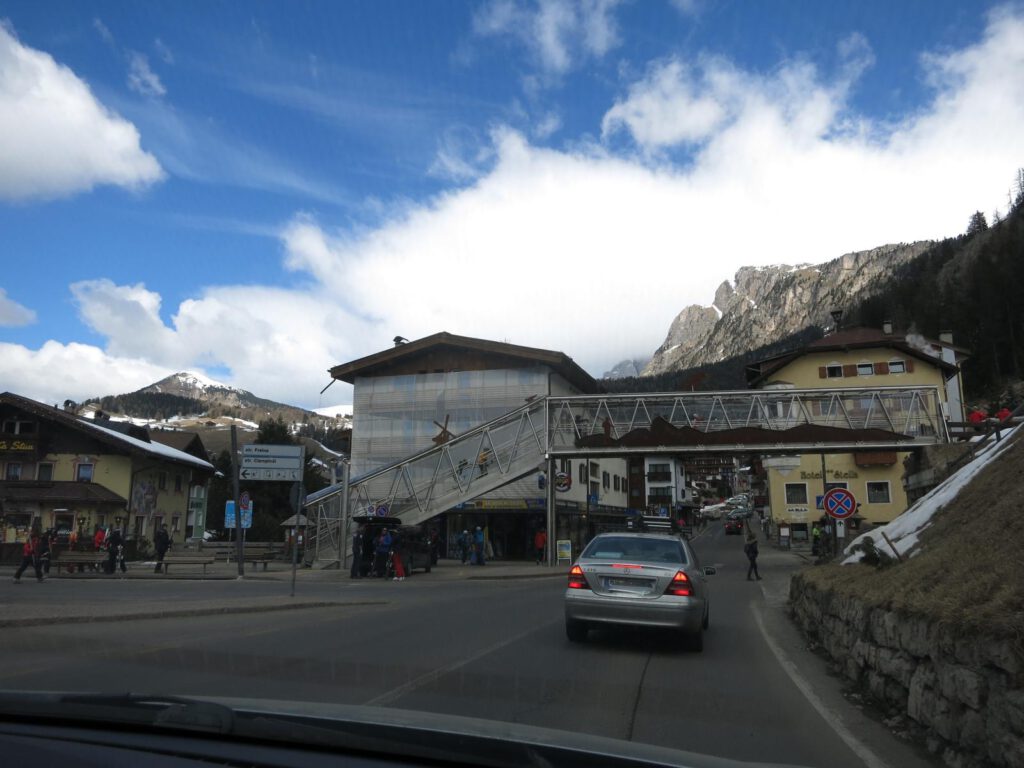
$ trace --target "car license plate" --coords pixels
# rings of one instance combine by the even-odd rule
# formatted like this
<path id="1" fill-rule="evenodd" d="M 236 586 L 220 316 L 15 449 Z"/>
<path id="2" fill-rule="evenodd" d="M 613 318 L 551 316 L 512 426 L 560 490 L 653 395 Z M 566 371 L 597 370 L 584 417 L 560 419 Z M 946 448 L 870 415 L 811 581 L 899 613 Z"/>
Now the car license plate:
<path id="1" fill-rule="evenodd" d="M 648 582 L 642 579 L 624 578 L 609 578 L 607 582 L 609 586 L 627 586 L 631 587 L 640 586 L 645 586 Z"/>

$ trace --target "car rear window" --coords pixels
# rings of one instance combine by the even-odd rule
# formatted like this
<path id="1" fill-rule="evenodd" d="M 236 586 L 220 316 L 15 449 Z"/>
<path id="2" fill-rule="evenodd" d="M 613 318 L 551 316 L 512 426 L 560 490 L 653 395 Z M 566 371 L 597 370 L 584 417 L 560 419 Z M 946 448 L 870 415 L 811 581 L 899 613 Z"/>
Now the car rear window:
<path id="1" fill-rule="evenodd" d="M 686 553 L 679 541 L 651 539 L 623 536 L 594 539 L 581 554 L 584 558 L 608 560 L 618 560 L 627 559 L 650 562 L 677 564 L 687 564 Z"/>

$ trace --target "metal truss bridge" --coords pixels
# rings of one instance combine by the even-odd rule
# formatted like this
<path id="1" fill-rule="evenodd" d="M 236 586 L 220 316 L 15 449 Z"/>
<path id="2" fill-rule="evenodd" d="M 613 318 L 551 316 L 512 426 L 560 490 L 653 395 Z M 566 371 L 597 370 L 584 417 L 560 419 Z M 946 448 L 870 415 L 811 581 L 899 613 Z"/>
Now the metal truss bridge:
<path id="1" fill-rule="evenodd" d="M 411 526 L 543 468 L 556 457 L 754 453 L 765 455 L 883 450 L 904 451 L 949 440 L 937 387 L 890 387 L 871 389 L 745 390 L 740 391 L 597 395 L 539 398 L 443 443 L 306 497 L 307 514 L 317 521 L 306 552 L 317 561 L 338 563 L 346 549 L 347 521 L 353 516 L 382 514 L 399 517 Z"/>

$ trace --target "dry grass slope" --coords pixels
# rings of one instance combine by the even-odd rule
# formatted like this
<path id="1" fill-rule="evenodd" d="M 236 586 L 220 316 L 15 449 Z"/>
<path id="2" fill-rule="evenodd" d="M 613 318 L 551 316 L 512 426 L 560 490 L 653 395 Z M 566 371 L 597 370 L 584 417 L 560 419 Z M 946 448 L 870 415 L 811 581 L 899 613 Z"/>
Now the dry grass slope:
<path id="1" fill-rule="evenodd" d="M 817 586 L 857 597 L 867 605 L 890 608 L 904 613 L 933 617 L 962 633 L 977 633 L 996 638 L 1015 638 L 1019 648 L 1024 647 L 1024 438 L 1019 432 L 1010 448 L 983 470 L 947 507 L 936 514 L 931 525 L 920 536 L 919 552 L 909 559 L 880 571 L 865 565 L 845 566 L 833 565 L 808 569 L 804 575 Z"/>

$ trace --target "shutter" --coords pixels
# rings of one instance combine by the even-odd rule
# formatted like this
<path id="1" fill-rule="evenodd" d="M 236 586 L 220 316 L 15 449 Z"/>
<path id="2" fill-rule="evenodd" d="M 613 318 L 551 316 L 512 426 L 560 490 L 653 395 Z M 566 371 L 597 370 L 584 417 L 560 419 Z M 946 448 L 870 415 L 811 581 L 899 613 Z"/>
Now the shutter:
<path id="1" fill-rule="evenodd" d="M 842 367 L 844 377 L 853 377 L 857 376 L 857 364 L 844 364 Z"/>
<path id="2" fill-rule="evenodd" d="M 886 375 L 889 373 L 889 369 L 888 362 L 880 362 L 874 364 L 874 370 L 875 374 L 882 375 Z"/>
<path id="3" fill-rule="evenodd" d="M 824 365 L 818 368 L 818 372 L 819 378 L 823 379 L 827 378 L 827 369 Z"/>
<path id="4" fill-rule="evenodd" d="M 908 358 L 905 362 L 905 369 L 907 373 L 912 373 L 914 369 L 914 365 L 912 360 Z"/>

